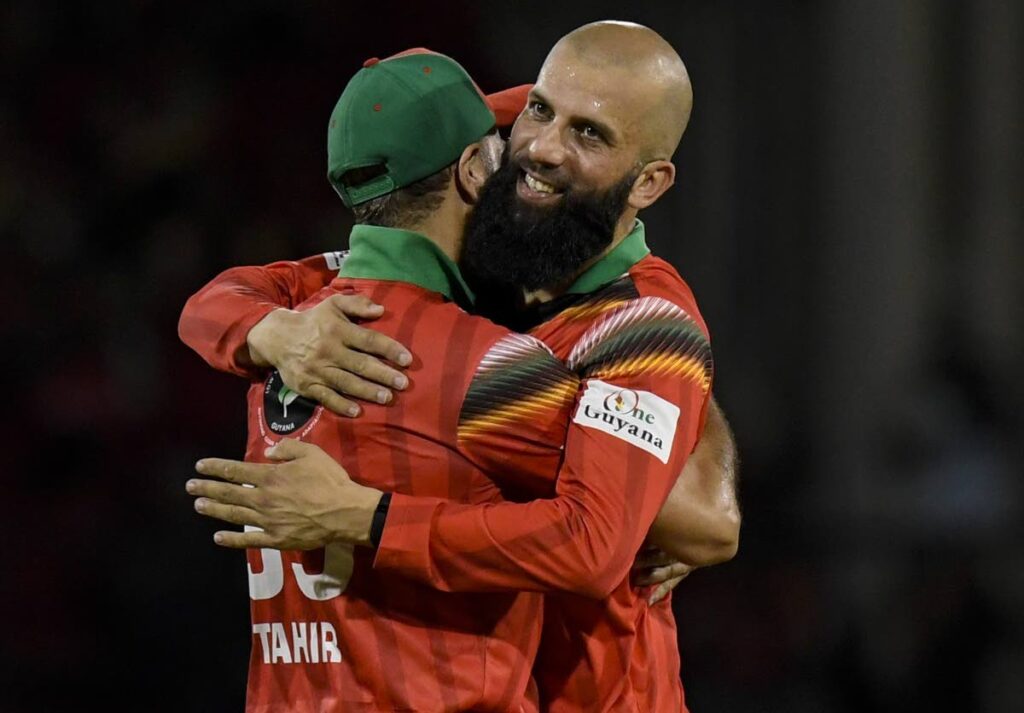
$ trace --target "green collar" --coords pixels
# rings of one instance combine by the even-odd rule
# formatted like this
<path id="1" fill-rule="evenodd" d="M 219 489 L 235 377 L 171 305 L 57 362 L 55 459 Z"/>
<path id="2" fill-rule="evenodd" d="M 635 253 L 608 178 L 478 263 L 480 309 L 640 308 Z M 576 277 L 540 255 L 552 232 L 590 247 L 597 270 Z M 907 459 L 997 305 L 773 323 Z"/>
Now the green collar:
<path id="1" fill-rule="evenodd" d="M 640 220 L 636 220 L 634 229 L 613 249 L 579 276 L 566 292 L 577 294 L 589 294 L 623 275 L 634 265 L 650 253 L 645 241 L 645 226 Z"/>
<path id="2" fill-rule="evenodd" d="M 405 230 L 364 225 L 354 225 L 350 238 L 350 250 L 338 275 L 344 277 L 394 281 L 410 283 L 440 294 L 462 306 L 469 307 L 475 302 L 475 296 L 463 279 L 457 266 L 433 241 L 417 233 Z"/>

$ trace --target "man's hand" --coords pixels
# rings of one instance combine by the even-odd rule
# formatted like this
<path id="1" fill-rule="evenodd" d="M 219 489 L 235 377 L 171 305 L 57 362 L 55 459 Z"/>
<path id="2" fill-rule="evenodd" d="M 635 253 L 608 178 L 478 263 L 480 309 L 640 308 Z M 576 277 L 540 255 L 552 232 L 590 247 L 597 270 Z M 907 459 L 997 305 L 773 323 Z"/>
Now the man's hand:
<path id="1" fill-rule="evenodd" d="M 383 315 L 383 308 L 361 295 L 334 295 L 309 310 L 297 311 L 282 308 L 272 311 L 249 331 L 247 339 L 251 359 L 256 366 L 277 368 L 286 386 L 304 396 L 314 400 L 340 415 L 357 416 L 360 410 L 358 405 L 341 394 L 386 405 L 393 397 L 392 389 L 404 389 L 408 384 L 408 378 L 399 371 L 384 364 L 379 357 L 401 366 L 408 366 L 412 360 L 411 354 L 399 343 L 375 331 L 355 325 L 349 318 L 375 319 Z"/>
<path id="2" fill-rule="evenodd" d="M 317 446 L 287 438 L 266 451 L 266 455 L 280 463 L 260 464 L 213 458 L 200 460 L 196 465 L 196 472 L 226 481 L 191 479 L 186 484 L 186 491 L 196 496 L 195 509 L 202 514 L 234 524 L 254 526 L 263 530 L 250 532 L 220 531 L 213 536 L 216 543 L 229 548 L 270 548 L 286 550 L 307 550 L 323 547 L 334 541 L 369 546 L 373 515 L 383 492 L 360 485 L 351 480 L 344 468 Z"/>
<path id="3" fill-rule="evenodd" d="M 648 598 L 648 602 L 651 606 L 662 600 L 686 577 L 696 568 L 678 561 L 655 547 L 651 546 L 641 550 L 636 559 L 633 566 L 633 582 L 636 587 L 644 587 L 657 585 Z"/>

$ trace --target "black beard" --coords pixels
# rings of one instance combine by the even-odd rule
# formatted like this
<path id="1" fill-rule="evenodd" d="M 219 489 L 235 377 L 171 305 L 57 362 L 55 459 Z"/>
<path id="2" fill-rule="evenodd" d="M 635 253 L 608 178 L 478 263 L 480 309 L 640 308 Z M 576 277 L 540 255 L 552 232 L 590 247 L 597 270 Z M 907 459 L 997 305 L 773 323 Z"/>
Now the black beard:
<path id="1" fill-rule="evenodd" d="M 461 263 L 472 286 L 485 294 L 509 297 L 524 290 L 559 287 L 573 277 L 584 264 L 601 253 L 612 241 L 615 227 L 625 208 L 635 175 L 627 175 L 607 190 L 584 193 L 567 189 L 558 203 L 550 207 L 536 207 L 522 204 L 515 190 L 521 169 L 514 161 L 504 164 L 487 182 L 468 221 L 464 238 Z"/>

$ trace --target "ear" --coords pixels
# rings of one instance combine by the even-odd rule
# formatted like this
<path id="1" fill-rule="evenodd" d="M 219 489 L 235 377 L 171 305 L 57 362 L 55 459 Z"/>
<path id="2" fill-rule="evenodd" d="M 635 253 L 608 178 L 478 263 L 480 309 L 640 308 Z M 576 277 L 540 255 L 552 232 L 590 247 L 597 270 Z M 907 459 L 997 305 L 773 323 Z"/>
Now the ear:
<path id="1" fill-rule="evenodd" d="M 482 146 L 480 141 L 467 146 L 461 155 L 456 167 L 456 184 L 461 196 L 466 203 L 475 204 L 478 198 L 480 191 L 488 176 L 482 153 Z"/>
<path id="2" fill-rule="evenodd" d="M 628 205 L 637 210 L 647 208 L 658 200 L 674 183 L 676 170 L 674 164 L 666 160 L 656 160 L 645 165 L 633 185 L 628 198 Z"/>

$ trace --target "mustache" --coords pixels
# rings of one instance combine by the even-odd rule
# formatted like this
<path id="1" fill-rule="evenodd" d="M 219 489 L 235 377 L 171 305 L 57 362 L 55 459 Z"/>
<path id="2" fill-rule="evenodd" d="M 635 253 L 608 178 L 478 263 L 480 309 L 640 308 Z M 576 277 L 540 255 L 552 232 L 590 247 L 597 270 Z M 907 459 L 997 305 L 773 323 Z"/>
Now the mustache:
<path id="1" fill-rule="evenodd" d="M 557 167 L 546 166 L 538 163 L 526 157 L 510 157 L 507 147 L 502 165 L 512 165 L 521 171 L 555 187 L 558 191 L 566 191 L 571 188 L 571 183 L 564 169 Z"/>

